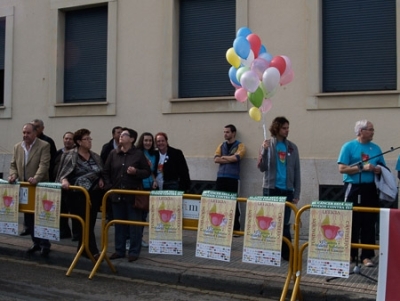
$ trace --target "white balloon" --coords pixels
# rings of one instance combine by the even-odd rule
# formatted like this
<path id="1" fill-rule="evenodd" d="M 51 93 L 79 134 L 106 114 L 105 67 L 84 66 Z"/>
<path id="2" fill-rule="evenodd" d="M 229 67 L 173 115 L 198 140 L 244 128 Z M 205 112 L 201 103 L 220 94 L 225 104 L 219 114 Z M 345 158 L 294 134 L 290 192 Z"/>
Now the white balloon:
<path id="1" fill-rule="evenodd" d="M 263 84 L 265 89 L 269 92 L 273 91 L 279 84 L 280 78 L 280 73 L 278 69 L 274 67 L 268 67 L 263 74 L 262 81 Z"/>
<path id="2" fill-rule="evenodd" d="M 254 54 L 252 50 L 250 50 L 248 57 L 246 59 L 242 59 L 241 57 L 240 61 L 241 59 L 241 64 L 244 66 L 250 67 L 252 62 L 254 61 Z"/>

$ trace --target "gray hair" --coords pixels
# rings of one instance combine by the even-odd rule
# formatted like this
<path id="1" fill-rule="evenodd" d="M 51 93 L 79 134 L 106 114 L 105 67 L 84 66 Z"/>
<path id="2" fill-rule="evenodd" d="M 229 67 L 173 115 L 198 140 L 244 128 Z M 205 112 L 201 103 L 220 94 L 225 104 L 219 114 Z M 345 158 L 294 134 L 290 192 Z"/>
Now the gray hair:
<path id="1" fill-rule="evenodd" d="M 356 122 L 355 125 L 354 129 L 356 136 L 359 136 L 361 132 L 361 130 L 366 129 L 367 127 L 367 125 L 369 121 L 367 120 L 360 120 Z"/>

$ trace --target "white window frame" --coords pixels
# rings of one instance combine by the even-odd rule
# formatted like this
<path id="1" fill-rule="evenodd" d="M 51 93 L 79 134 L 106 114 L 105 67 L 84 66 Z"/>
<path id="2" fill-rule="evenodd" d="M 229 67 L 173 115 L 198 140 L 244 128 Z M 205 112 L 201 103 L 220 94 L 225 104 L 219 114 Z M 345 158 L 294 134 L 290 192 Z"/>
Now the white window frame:
<path id="1" fill-rule="evenodd" d="M 67 0 L 51 0 L 51 21 L 52 25 L 51 42 L 52 48 L 56 50 L 51 57 L 50 68 L 48 113 L 50 117 L 88 116 L 101 116 L 116 115 L 116 77 L 117 55 L 117 0 L 77 0 L 73 1 Z M 64 57 L 65 35 L 65 11 L 69 9 L 83 9 L 92 6 L 106 4 L 108 5 L 107 67 L 107 98 L 105 102 L 98 102 L 64 103 L 63 94 L 64 96 Z"/>
<path id="2" fill-rule="evenodd" d="M 6 26 L 5 35 L 5 47 L 4 70 L 4 99 L 3 104 L 0 108 L 0 119 L 7 119 L 12 117 L 12 104 L 13 96 L 12 92 L 13 66 L 13 54 L 14 50 L 13 46 L 14 26 L 14 6 L 8 7 L 0 7 L 0 17 L 5 19 Z"/>

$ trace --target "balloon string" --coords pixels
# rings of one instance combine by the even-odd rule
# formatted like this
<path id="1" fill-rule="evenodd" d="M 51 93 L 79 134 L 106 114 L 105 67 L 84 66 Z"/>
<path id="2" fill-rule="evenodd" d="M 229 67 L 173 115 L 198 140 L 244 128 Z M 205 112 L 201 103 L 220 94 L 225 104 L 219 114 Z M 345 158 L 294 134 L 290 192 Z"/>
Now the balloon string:
<path id="1" fill-rule="evenodd" d="M 266 115 L 268 114 L 263 114 L 264 116 L 264 122 L 263 126 L 264 134 L 264 140 L 267 140 L 267 126 L 266 128 L 265 124 L 267 120 L 267 116 Z"/>

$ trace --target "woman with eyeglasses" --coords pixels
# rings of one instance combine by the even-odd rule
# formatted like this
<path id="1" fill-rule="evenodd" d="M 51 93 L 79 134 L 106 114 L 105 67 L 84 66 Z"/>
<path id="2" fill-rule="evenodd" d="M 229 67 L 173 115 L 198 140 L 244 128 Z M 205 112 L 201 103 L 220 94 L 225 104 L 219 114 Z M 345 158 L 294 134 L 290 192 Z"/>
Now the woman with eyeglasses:
<path id="1" fill-rule="evenodd" d="M 102 190 L 104 183 L 101 174 L 103 167 L 102 161 L 99 155 L 91 151 L 92 143 L 91 132 L 87 129 L 79 129 L 74 134 L 74 142 L 76 147 L 68 152 L 64 153 L 61 158 L 59 170 L 57 176 L 56 181 L 61 183 L 62 188 L 68 190 L 68 198 L 71 208 L 71 214 L 77 214 L 85 220 L 86 208 L 86 200 L 85 196 L 81 191 L 75 190 L 69 190 L 71 185 L 84 187 L 89 193 L 91 205 L 90 210 L 89 233 L 89 250 L 95 259 L 98 260 L 99 253 L 94 232 L 97 214 L 100 207 L 102 196 Z M 78 233 L 82 233 L 82 224 L 73 218 L 74 227 L 77 227 Z M 82 236 L 79 236 L 78 251 L 82 243 Z M 88 254 L 84 253 L 84 256 L 88 257 Z"/>
<path id="2" fill-rule="evenodd" d="M 142 180 L 150 176 L 151 172 L 150 167 L 143 152 L 134 146 L 137 136 L 137 132 L 129 128 L 123 128 L 119 140 L 120 144 L 118 149 L 112 150 L 108 157 L 103 171 L 103 175 L 106 189 L 116 189 L 137 190 L 142 188 Z M 128 262 L 136 261 L 140 256 L 143 226 L 131 226 L 120 224 L 115 224 L 115 252 L 110 257 L 111 260 L 126 257 L 126 239 L 129 230 L 129 235 L 130 243 L 128 253 Z M 143 211 L 134 207 L 135 195 L 131 194 L 111 194 L 111 200 L 114 219 L 121 220 L 142 221 Z"/>

